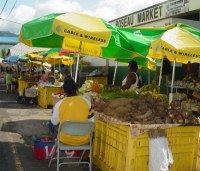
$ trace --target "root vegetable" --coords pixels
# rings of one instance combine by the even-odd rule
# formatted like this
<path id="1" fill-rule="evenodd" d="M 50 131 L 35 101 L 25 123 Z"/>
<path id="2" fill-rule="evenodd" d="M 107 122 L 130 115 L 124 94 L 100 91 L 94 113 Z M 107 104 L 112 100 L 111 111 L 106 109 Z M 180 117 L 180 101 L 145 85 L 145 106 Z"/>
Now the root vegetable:
<path id="1" fill-rule="evenodd" d="M 189 119 L 185 119 L 184 122 L 185 124 L 189 124 Z"/>
<path id="2" fill-rule="evenodd" d="M 184 121 L 182 117 L 180 116 L 182 115 L 178 115 L 177 117 L 178 123 L 182 124 Z"/>
<path id="3" fill-rule="evenodd" d="M 182 117 L 186 119 L 187 118 L 189 118 L 192 114 L 192 112 L 188 111 L 184 110 L 186 111 L 181 111 L 181 113 Z"/>
<path id="4" fill-rule="evenodd" d="M 145 114 L 138 116 L 134 117 L 137 119 L 143 119 L 148 117 L 152 115 L 152 110 L 148 110 Z"/>
<path id="5" fill-rule="evenodd" d="M 132 109 L 122 106 L 120 106 L 118 107 L 113 111 L 119 114 L 125 114 L 130 112 L 131 110 Z"/>
<path id="6" fill-rule="evenodd" d="M 172 120 L 168 117 L 166 117 L 165 122 L 167 124 L 173 123 L 172 122 Z"/>
<path id="7" fill-rule="evenodd" d="M 178 120 L 176 118 L 172 118 L 174 119 L 172 120 L 174 124 L 178 124 Z"/>
<path id="8" fill-rule="evenodd" d="M 124 106 L 131 103 L 132 99 L 124 98 L 118 98 L 120 99 L 116 99 L 112 100 L 109 104 L 109 107 L 114 108 L 121 106 Z"/>

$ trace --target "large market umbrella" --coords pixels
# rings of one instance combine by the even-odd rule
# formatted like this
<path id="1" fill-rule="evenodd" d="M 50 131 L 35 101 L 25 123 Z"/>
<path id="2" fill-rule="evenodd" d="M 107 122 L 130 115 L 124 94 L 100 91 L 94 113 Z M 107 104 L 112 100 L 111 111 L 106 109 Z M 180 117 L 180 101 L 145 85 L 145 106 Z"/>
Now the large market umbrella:
<path id="1" fill-rule="evenodd" d="M 55 75 L 55 64 L 59 64 L 59 72 L 60 70 L 60 65 L 61 63 L 65 65 L 73 65 L 74 63 L 75 54 L 77 53 L 77 52 L 66 50 L 64 50 L 60 48 L 51 48 L 51 49 L 47 51 L 42 54 L 43 56 L 43 61 L 48 63 L 50 64 L 54 64 L 54 77 Z"/>
<path id="2" fill-rule="evenodd" d="M 18 61 L 19 57 L 20 56 L 16 55 L 14 56 L 10 56 L 2 60 L 2 62 L 7 63 L 14 63 Z"/>
<path id="3" fill-rule="evenodd" d="M 28 62 L 30 59 L 28 57 L 24 56 L 20 56 L 18 60 L 20 62 Z"/>
<path id="4" fill-rule="evenodd" d="M 196 62 L 200 62 L 199 56 L 200 52 L 200 30 L 196 29 L 185 24 L 177 23 L 178 24 L 174 24 L 167 26 L 163 27 L 129 28 L 118 28 L 118 30 L 129 42 L 133 47 L 135 52 L 136 52 L 142 56 L 148 56 L 161 59 L 165 56 L 169 59 L 169 60 L 174 61 L 175 58 L 177 62 L 186 63 L 190 62 L 192 63 Z"/>
<path id="5" fill-rule="evenodd" d="M 199 63 L 200 61 L 199 57 L 200 51 L 200 30 L 196 29 L 185 24 L 177 23 L 179 24 L 173 24 L 165 27 L 147 28 L 120 28 L 118 29 L 121 34 L 128 39 L 130 44 L 134 45 L 135 49 L 134 50 L 138 53 L 143 56 L 148 56 L 161 59 L 165 56 L 170 60 L 174 62 L 174 66 L 175 68 L 175 62 L 186 63 L 190 62 L 193 63 Z M 173 88 L 174 69 L 173 70 L 171 92 Z M 162 66 L 161 68 L 160 74 L 162 71 Z M 159 82 L 160 85 L 160 79 Z"/>
<path id="6" fill-rule="evenodd" d="M 115 26 L 112 25 L 106 22 L 102 19 L 83 14 L 73 13 L 61 13 L 57 14 L 50 14 L 40 18 L 31 21 L 22 25 L 19 40 L 27 45 L 31 46 L 40 47 L 62 48 L 66 49 L 79 52 L 78 54 L 77 65 L 79 61 L 79 55 L 80 53 L 93 56 L 106 57 L 112 57 L 117 54 L 119 56 L 118 50 L 121 54 L 122 49 L 132 51 L 132 47 L 123 36 L 120 35 Z"/>
<path id="7" fill-rule="evenodd" d="M 43 61 L 43 57 L 42 54 L 46 51 L 41 50 L 43 51 L 39 50 L 40 51 L 31 52 L 24 55 L 30 59 L 30 60 L 35 61 Z"/>
<path id="8" fill-rule="evenodd" d="M 170 61 L 173 61 L 172 83 L 171 86 L 171 93 L 173 93 L 173 88 L 175 73 L 175 64 L 176 62 L 183 63 L 189 63 L 187 62 L 196 63 L 200 63 L 200 57 L 199 59 L 200 51 L 200 30 L 193 28 L 183 24 L 177 24 L 177 26 L 165 32 L 160 39 L 156 40 L 151 43 L 151 49 L 149 53 L 150 56 L 158 58 L 163 56 L 167 57 Z"/>
<path id="9" fill-rule="evenodd" d="M 46 62 L 53 64 L 59 64 L 61 63 L 67 65 L 72 65 L 74 60 L 73 58 L 75 58 L 75 54 L 77 54 L 77 52 L 67 50 L 63 50 L 60 48 L 53 48 L 48 51 L 47 51 L 42 54 L 43 56 L 43 60 Z"/>

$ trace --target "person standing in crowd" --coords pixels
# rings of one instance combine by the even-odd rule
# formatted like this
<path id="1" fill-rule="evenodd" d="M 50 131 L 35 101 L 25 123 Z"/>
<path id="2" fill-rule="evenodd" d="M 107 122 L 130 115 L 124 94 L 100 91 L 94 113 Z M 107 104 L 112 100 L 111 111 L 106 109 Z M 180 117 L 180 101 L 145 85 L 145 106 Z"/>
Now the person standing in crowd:
<path id="1" fill-rule="evenodd" d="M 11 70 L 7 70 L 6 75 L 6 81 L 7 91 L 6 89 L 7 93 L 12 91 L 11 88 L 12 83 L 12 79 Z"/>
<path id="2" fill-rule="evenodd" d="M 88 121 L 88 119 L 91 114 L 90 109 L 91 109 L 91 105 L 90 101 L 89 101 L 83 97 L 79 96 L 78 97 L 76 93 L 77 91 L 77 85 L 74 80 L 69 78 L 64 80 L 64 84 L 63 87 L 66 97 L 56 103 L 54 107 L 52 116 L 48 126 L 52 133 L 53 131 L 54 135 L 58 135 L 57 134 L 59 124 L 66 120 L 77 121 Z M 81 145 L 87 142 L 88 142 L 89 136 L 90 135 L 82 136 L 73 136 L 61 133 L 60 136 L 60 141 L 66 144 L 73 145 Z"/>
<path id="3" fill-rule="evenodd" d="M 121 89 L 124 90 L 129 90 L 139 88 L 141 85 L 142 81 L 140 77 L 136 72 L 138 68 L 137 62 L 133 61 L 130 61 L 128 67 L 129 72 L 128 74 L 122 82 L 122 84 Z"/>
<path id="4" fill-rule="evenodd" d="M 63 82 L 65 79 L 72 79 L 70 71 L 67 69 L 66 68 L 62 78 Z"/>

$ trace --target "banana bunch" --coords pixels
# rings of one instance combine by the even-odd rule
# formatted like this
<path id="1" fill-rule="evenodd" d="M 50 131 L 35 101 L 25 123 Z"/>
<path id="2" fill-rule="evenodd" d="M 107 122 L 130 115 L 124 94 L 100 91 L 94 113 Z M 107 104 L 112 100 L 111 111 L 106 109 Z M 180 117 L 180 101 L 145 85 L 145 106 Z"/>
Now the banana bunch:
<path id="1" fill-rule="evenodd" d="M 160 91 L 160 87 L 154 83 L 146 85 L 143 86 L 138 90 L 140 94 L 147 93 L 147 92 L 151 93 L 151 92 L 155 93 L 159 93 Z"/>

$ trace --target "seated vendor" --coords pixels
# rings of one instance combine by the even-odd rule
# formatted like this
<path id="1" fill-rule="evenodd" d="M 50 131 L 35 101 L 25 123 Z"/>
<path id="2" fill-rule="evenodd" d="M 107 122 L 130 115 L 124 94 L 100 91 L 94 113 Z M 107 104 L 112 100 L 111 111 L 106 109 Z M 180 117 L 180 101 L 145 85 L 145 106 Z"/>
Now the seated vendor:
<path id="1" fill-rule="evenodd" d="M 73 79 L 65 79 L 63 87 L 65 94 L 66 97 L 56 103 L 54 108 L 52 118 L 51 116 L 51 121 L 49 125 L 50 130 L 56 134 L 57 134 L 57 130 L 59 123 L 65 121 L 65 120 L 78 121 L 88 121 L 88 119 L 90 115 L 91 104 L 89 101 L 82 97 L 76 95 L 77 90 L 77 86 Z M 87 141 L 88 143 L 89 135 L 81 136 L 73 136 L 62 133 L 60 135 L 60 141 L 66 144 L 73 145 L 80 145 L 85 144 Z"/>
<path id="2" fill-rule="evenodd" d="M 42 74 L 40 80 L 44 81 L 45 82 L 49 81 L 48 80 L 48 76 L 46 72 L 44 71 L 42 71 Z"/>
<path id="3" fill-rule="evenodd" d="M 140 87 L 141 82 L 141 78 L 140 78 L 139 74 L 136 73 L 136 72 L 138 68 L 137 62 L 133 61 L 130 61 L 128 67 L 129 73 L 122 82 L 122 84 L 121 89 L 124 90 L 128 90 L 135 89 L 139 87 Z"/>

